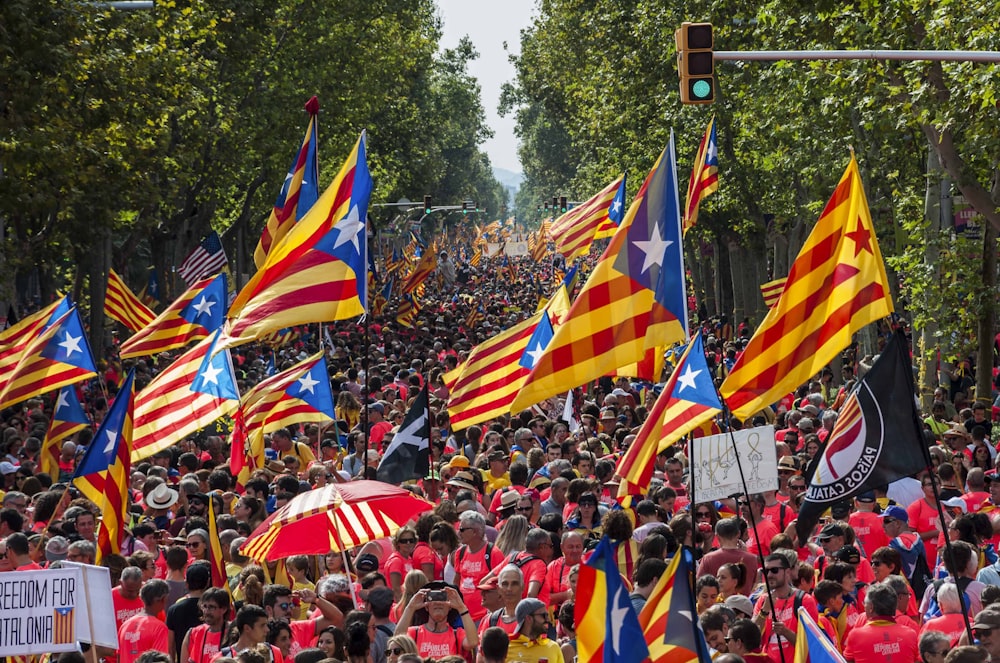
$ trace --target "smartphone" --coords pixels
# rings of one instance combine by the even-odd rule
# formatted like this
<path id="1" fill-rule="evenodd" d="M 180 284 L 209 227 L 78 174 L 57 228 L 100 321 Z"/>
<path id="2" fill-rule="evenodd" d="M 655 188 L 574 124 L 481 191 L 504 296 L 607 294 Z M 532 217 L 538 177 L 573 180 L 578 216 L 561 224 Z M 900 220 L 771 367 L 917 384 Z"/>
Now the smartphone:
<path id="1" fill-rule="evenodd" d="M 429 590 L 427 596 L 427 602 L 445 602 L 448 600 L 447 596 L 447 592 L 443 590 Z"/>

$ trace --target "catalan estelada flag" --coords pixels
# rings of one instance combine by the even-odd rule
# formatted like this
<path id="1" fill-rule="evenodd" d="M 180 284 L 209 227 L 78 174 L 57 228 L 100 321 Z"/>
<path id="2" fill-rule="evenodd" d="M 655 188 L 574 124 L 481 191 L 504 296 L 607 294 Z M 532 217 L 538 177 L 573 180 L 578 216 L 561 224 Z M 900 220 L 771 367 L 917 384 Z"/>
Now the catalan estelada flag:
<path id="1" fill-rule="evenodd" d="M 20 359 L 7 376 L 7 382 L 0 396 L 0 410 L 42 393 L 94 377 L 98 372 L 77 307 L 72 307 L 69 311 L 30 341 L 20 355 Z"/>
<path id="2" fill-rule="evenodd" d="M 718 148 L 715 119 L 713 115 L 701 140 L 690 179 L 687 194 L 683 224 L 684 233 L 694 226 L 697 220 L 698 212 L 701 201 L 709 195 L 717 190 L 719 185 L 718 174 Z"/>
<path id="3" fill-rule="evenodd" d="M 893 309 L 884 262 L 878 245 L 857 164 L 853 156 L 836 189 L 793 264 L 780 299 L 768 313 L 721 387 L 722 394 L 735 417 L 745 420 L 791 391 L 817 373 L 850 343 L 852 335 L 866 325 L 889 315 Z"/>
<path id="4" fill-rule="evenodd" d="M 558 217 L 549 228 L 549 235 L 555 243 L 556 251 L 563 255 L 567 261 L 588 253 L 595 238 L 600 231 L 602 237 L 611 236 L 617 229 L 617 224 L 609 216 L 613 214 L 612 205 L 617 200 L 619 191 L 623 190 L 625 179 L 622 175 L 589 199 Z M 619 200 L 618 219 L 624 210 L 623 202 Z"/>
<path id="5" fill-rule="evenodd" d="M 231 597 L 232 592 L 227 581 L 227 576 L 217 523 L 217 515 L 215 509 L 215 499 L 209 494 L 208 509 L 209 559 L 211 570 L 212 587 L 224 588 Z"/>
<path id="6" fill-rule="evenodd" d="M 217 334 L 204 339 L 185 352 L 159 374 L 136 396 L 134 409 L 133 462 L 137 462 L 178 443 L 192 433 L 211 424 L 220 417 L 230 415 L 238 405 L 236 382 L 228 352 L 211 352 L 217 341 Z"/>
<path id="7" fill-rule="evenodd" d="M 473 348 L 454 383 L 449 388 L 448 412 L 452 429 L 459 430 L 511 411 L 514 398 L 521 388 L 531 369 L 521 363 L 529 344 L 543 318 L 548 316 L 551 323 L 558 325 L 569 309 L 569 303 L 565 288 L 560 287 L 553 296 L 544 310 L 488 339 Z M 536 342 L 542 341 L 540 335 Z"/>
<path id="8" fill-rule="evenodd" d="M 237 296 L 230 307 L 227 335 L 219 347 L 229 347 L 250 341 L 277 329 L 314 322 L 330 321 L 359 316 L 367 311 L 367 231 L 366 218 L 373 182 L 367 166 L 365 134 L 363 132 L 334 180 L 305 216 L 292 227 L 281 241 L 271 248 L 264 263 Z"/>
<path id="9" fill-rule="evenodd" d="M 51 420 L 39 455 L 40 471 L 49 475 L 55 482 L 59 479 L 59 468 L 58 464 L 61 448 L 60 442 L 70 436 L 88 427 L 91 423 L 80 402 L 75 388 L 70 385 L 61 388 L 54 406 Z"/>
<path id="10" fill-rule="evenodd" d="M 193 341 L 204 339 L 221 326 L 225 318 L 225 309 L 228 296 L 226 274 L 219 274 L 200 280 L 188 289 L 148 325 L 122 343 L 119 355 L 123 358 L 146 356 L 183 347 Z"/>
<path id="11" fill-rule="evenodd" d="M 623 496 L 647 492 L 653 472 L 655 457 L 662 451 L 705 422 L 721 412 L 721 406 L 705 356 L 701 333 L 697 332 L 682 355 L 664 388 L 655 402 L 632 444 L 618 462 L 617 474 L 622 477 L 617 494 Z"/>
<path id="12" fill-rule="evenodd" d="M 297 155 L 290 167 L 254 253 L 254 260 L 257 267 L 262 267 L 271 248 L 281 240 L 295 223 L 305 215 L 317 200 L 319 193 L 319 175 L 317 149 L 317 138 L 319 103 L 317 97 L 313 96 L 305 103 L 305 108 L 309 115 L 309 120 L 304 138 Z"/>
<path id="13" fill-rule="evenodd" d="M 653 663 L 697 663 L 712 660 L 703 634 L 699 626 L 694 597 L 693 563 L 690 550 L 683 547 L 675 553 L 639 615 L 639 620 L 649 651 L 649 660 Z"/>
<path id="14" fill-rule="evenodd" d="M 817 624 L 806 609 L 800 607 L 798 611 L 797 628 L 794 659 L 793 663 L 846 663 L 845 659 L 823 630 Z"/>
<path id="15" fill-rule="evenodd" d="M 137 332 L 152 323 L 156 316 L 128 287 L 117 273 L 113 269 L 109 271 L 104 308 L 105 315 L 119 322 L 133 332 Z"/>
<path id="16" fill-rule="evenodd" d="M 396 319 L 398 324 L 408 327 L 412 327 L 421 307 L 414 294 L 404 293 L 401 298 L 398 306 Z"/>
<path id="17" fill-rule="evenodd" d="M 73 607 L 54 608 L 52 625 L 53 635 L 53 644 L 58 645 L 62 645 L 71 644 L 76 642 L 75 633 L 75 616 Z"/>
<path id="18" fill-rule="evenodd" d="M 486 319 L 486 314 L 482 304 L 480 304 L 471 308 L 469 313 L 466 318 L 464 324 L 467 329 L 474 329 L 478 324 Z"/>
<path id="19" fill-rule="evenodd" d="M 574 611 L 574 616 L 577 627 L 577 651 L 579 663 L 629 663 L 645 660 L 650 653 L 615 559 L 615 553 L 609 539 L 605 536 L 600 541 L 587 562 L 580 566 Z"/>
<path id="20" fill-rule="evenodd" d="M 155 267 L 150 267 L 146 285 L 144 285 L 138 296 L 143 303 L 151 309 L 159 304 L 160 300 L 160 291 L 158 273 Z"/>
<path id="21" fill-rule="evenodd" d="M 425 282 L 428 277 L 437 267 L 436 249 L 433 245 L 424 250 L 419 260 L 404 282 L 402 288 L 402 293 L 412 293 L 420 285 Z"/>
<path id="22" fill-rule="evenodd" d="M 107 555 L 119 553 L 127 517 L 127 492 L 130 479 L 132 427 L 132 413 L 134 402 L 134 367 L 128 374 L 91 443 L 75 471 L 73 483 L 88 499 L 101 506 L 102 517 L 98 532 L 97 549 L 97 562 Z"/>
<path id="23" fill-rule="evenodd" d="M 283 371 L 263 380 L 245 394 L 241 400 L 245 424 L 252 437 L 257 431 L 266 434 L 295 423 L 315 422 L 322 423 L 333 421 L 336 417 L 327 364 L 323 353 L 319 352 Z"/>
<path id="24" fill-rule="evenodd" d="M 4 389 L 14 368 L 22 357 L 22 353 L 30 342 L 70 310 L 71 304 L 68 297 L 64 296 L 40 310 L 26 317 L 4 330 L 0 331 L 0 393 Z"/>
<path id="25" fill-rule="evenodd" d="M 639 365 L 649 352 L 687 338 L 687 312 L 676 167 L 672 139 L 651 171 L 618 230 L 574 302 L 565 323 L 557 329 L 551 344 L 535 366 L 511 407 L 516 412 L 633 363 Z M 659 376 L 637 376 L 652 380 Z"/>

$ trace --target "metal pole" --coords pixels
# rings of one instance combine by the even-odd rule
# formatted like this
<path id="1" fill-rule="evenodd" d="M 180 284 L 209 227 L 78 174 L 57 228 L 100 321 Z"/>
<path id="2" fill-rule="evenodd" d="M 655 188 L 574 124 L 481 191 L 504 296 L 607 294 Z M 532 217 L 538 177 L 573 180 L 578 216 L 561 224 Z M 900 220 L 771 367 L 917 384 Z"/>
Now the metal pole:
<path id="1" fill-rule="evenodd" d="M 713 60 L 767 61 L 790 60 L 866 60 L 911 61 L 1000 62 L 1000 52 L 996 51 L 908 50 L 890 50 L 875 49 L 871 50 L 802 50 L 780 51 L 713 51 Z"/>

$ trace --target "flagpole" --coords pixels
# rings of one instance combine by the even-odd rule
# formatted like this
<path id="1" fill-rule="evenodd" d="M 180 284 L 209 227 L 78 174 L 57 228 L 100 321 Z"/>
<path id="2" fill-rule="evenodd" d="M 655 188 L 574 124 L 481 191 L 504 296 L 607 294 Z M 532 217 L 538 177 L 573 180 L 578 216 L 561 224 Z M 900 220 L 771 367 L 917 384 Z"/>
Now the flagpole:
<path id="1" fill-rule="evenodd" d="M 369 329 L 369 317 L 367 313 L 363 316 L 362 323 L 363 327 L 364 349 L 362 356 L 362 369 L 364 376 L 361 387 L 362 398 L 361 421 L 364 438 L 364 460 L 362 478 L 367 480 L 367 471 L 369 464 L 368 456 L 369 446 L 368 405 L 368 386 L 369 378 L 368 374 L 369 364 L 369 346 L 370 342 Z"/>
<path id="2" fill-rule="evenodd" d="M 757 525 L 757 520 L 754 516 L 750 503 L 750 495 L 735 438 L 730 421 L 730 411 L 725 400 L 716 386 L 716 392 L 722 405 L 722 410 L 728 435 L 730 439 L 736 462 L 744 495 L 747 502 L 747 512 L 758 548 L 757 555 L 760 568 L 763 575 L 764 586 L 770 607 L 771 618 L 776 620 L 775 603 L 772 591 L 767 581 L 767 574 L 765 570 L 765 561 L 762 550 L 762 546 Z M 782 663 L 786 663 L 784 651 L 780 641 L 781 637 L 776 635 L 779 639 L 779 652 Z M 739 514 L 739 504 L 737 500 L 737 511 Z"/>

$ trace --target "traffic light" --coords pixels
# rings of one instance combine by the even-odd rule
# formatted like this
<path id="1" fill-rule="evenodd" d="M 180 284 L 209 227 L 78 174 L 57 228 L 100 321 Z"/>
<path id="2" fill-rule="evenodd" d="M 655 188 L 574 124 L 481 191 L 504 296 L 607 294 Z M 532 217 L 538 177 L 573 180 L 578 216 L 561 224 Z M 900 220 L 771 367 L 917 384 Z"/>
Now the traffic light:
<path id="1" fill-rule="evenodd" d="M 559 200 L 558 196 L 553 196 L 552 201 L 552 210 L 554 215 L 559 208 L 558 204 Z"/>
<path id="2" fill-rule="evenodd" d="M 464 215 L 469 211 L 478 211 L 475 201 L 467 200 L 462 202 L 462 211 Z"/>
<path id="3" fill-rule="evenodd" d="M 567 199 L 564 195 L 559 198 L 559 208 L 561 213 L 566 213 L 568 208 L 567 205 Z"/>
<path id="4" fill-rule="evenodd" d="M 711 23 L 696 23 L 684 22 L 675 33 L 678 69 L 680 80 L 680 95 L 682 104 L 709 104 L 714 102 L 714 75 L 713 28 Z"/>
<path id="5" fill-rule="evenodd" d="M 424 215 L 428 215 L 432 213 L 431 195 L 424 195 L 423 199 L 424 203 Z"/>

